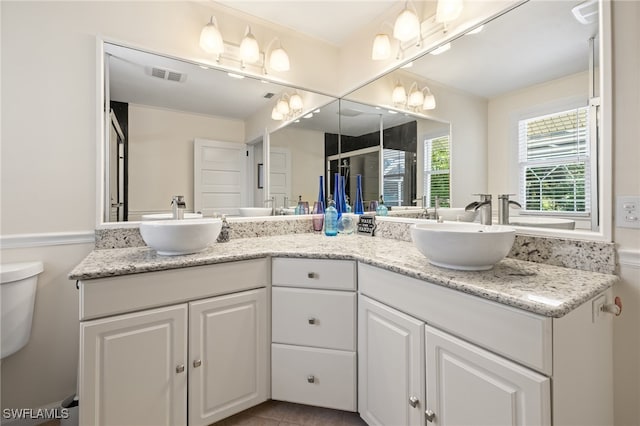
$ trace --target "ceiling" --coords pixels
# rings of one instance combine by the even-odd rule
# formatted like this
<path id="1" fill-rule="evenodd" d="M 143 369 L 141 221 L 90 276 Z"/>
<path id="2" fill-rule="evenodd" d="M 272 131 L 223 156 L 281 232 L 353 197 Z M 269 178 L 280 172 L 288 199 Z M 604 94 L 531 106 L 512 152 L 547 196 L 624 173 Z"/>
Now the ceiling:
<path id="1" fill-rule="evenodd" d="M 588 38 L 597 31 L 597 26 L 578 24 L 571 14 L 571 8 L 581 1 L 571 0 L 554 1 L 546 0 L 532 0 L 488 24 L 481 33 L 462 37 L 454 41 L 452 49 L 438 56 L 428 55 L 415 62 L 413 67 L 406 70 L 444 85 L 489 98 L 508 91 L 578 72 L 587 69 Z M 264 96 L 272 92 L 276 98 L 286 91 L 293 91 L 283 86 L 254 78 L 234 79 L 223 71 L 203 68 L 195 64 L 106 43 L 106 51 L 111 55 L 109 76 L 112 100 L 155 106 L 175 110 L 245 120 L 274 101 Z M 228 0 L 220 2 L 229 6 L 317 38 L 340 44 L 362 25 L 382 13 L 399 0 L 321 1 L 259 1 Z M 350 105 L 351 115 L 341 115 L 342 134 L 357 135 L 367 132 L 380 114 L 386 114 L 385 123 L 400 124 L 408 119 L 401 114 L 395 115 L 371 107 Z M 296 126 L 311 128 L 321 128 L 336 133 L 339 120 L 337 103 L 312 119 L 302 119 Z M 185 74 L 180 82 L 163 80 L 152 76 L 150 70 L 154 67 Z"/>

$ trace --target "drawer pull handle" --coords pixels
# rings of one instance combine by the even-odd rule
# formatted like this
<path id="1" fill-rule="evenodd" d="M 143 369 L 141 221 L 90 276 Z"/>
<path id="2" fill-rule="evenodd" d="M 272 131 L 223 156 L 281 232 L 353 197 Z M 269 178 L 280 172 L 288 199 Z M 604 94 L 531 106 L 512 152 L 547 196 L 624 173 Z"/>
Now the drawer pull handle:
<path id="1" fill-rule="evenodd" d="M 309 272 L 307 275 L 309 279 L 313 279 L 318 278 L 318 274 L 317 274 L 314 272 Z"/>
<path id="2" fill-rule="evenodd" d="M 181 365 L 176 366 L 176 373 L 183 373 L 185 369 L 185 366 L 183 364 L 179 364 Z"/>
<path id="3" fill-rule="evenodd" d="M 309 375 L 308 377 L 307 375 L 307 379 L 308 383 L 315 383 L 315 377 L 313 375 Z"/>
<path id="4" fill-rule="evenodd" d="M 196 368 L 201 366 L 202 365 L 202 361 L 199 359 L 193 361 L 193 367 Z"/>
<path id="5" fill-rule="evenodd" d="M 416 408 L 419 402 L 419 399 L 417 397 L 413 396 L 409 398 L 409 403 L 411 406 L 412 407 Z"/>
<path id="6" fill-rule="evenodd" d="M 431 410 L 426 410 L 425 413 L 425 417 L 428 422 L 433 422 L 435 419 L 435 413 Z"/>
<path id="7" fill-rule="evenodd" d="M 313 318 L 309 318 L 308 321 L 309 324 L 312 325 L 316 325 L 318 321 L 316 320 L 318 319 Z"/>

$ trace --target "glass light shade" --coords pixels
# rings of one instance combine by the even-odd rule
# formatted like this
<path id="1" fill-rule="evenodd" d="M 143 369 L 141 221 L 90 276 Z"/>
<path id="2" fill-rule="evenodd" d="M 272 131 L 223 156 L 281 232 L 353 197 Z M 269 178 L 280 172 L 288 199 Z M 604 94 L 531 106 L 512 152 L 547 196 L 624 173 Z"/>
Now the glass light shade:
<path id="1" fill-rule="evenodd" d="M 401 41 L 406 42 L 420 35 L 420 23 L 417 14 L 406 8 L 397 16 L 394 26 L 393 37 Z"/>
<path id="2" fill-rule="evenodd" d="M 424 97 L 424 101 L 422 107 L 425 110 L 430 110 L 435 109 L 436 105 L 436 103 L 434 95 L 430 93 L 429 93 L 425 96 Z"/>
<path id="3" fill-rule="evenodd" d="M 288 71 L 290 68 L 290 61 L 288 55 L 284 49 L 280 46 L 271 52 L 269 60 L 269 64 L 270 68 L 276 71 Z"/>
<path id="4" fill-rule="evenodd" d="M 303 108 L 303 102 L 301 96 L 296 93 L 290 97 L 289 103 L 289 107 L 294 111 L 301 111 Z"/>
<path id="5" fill-rule="evenodd" d="M 278 111 L 277 107 L 275 107 L 272 109 L 271 118 L 274 120 L 281 120 L 284 118 L 283 114 L 282 114 Z"/>
<path id="6" fill-rule="evenodd" d="M 200 37 L 200 47 L 206 52 L 212 54 L 222 54 L 224 51 L 224 44 L 222 36 L 220 32 L 217 28 L 215 23 L 215 19 L 213 16 L 210 21 L 202 30 Z"/>
<path id="7" fill-rule="evenodd" d="M 372 60 L 385 60 L 389 58 L 391 54 L 391 48 L 389 36 L 386 34 L 377 34 L 374 40 L 372 50 Z"/>
<path id="8" fill-rule="evenodd" d="M 438 0 L 437 5 L 435 22 L 444 23 L 449 22 L 455 20 L 459 16 L 462 11 L 463 7 L 463 0 Z"/>
<path id="9" fill-rule="evenodd" d="M 408 97 L 407 104 L 412 107 L 416 107 L 422 105 L 424 101 L 424 96 L 421 90 L 419 90 L 416 85 L 416 88 L 412 91 L 410 93 Z"/>
<path id="10" fill-rule="evenodd" d="M 243 39 L 240 46 L 240 54 L 242 61 L 249 63 L 254 63 L 259 61 L 260 55 L 259 46 L 257 41 L 251 32 L 249 27 L 247 33 Z"/>
<path id="11" fill-rule="evenodd" d="M 403 104 L 407 101 L 407 96 L 406 92 L 404 88 L 401 84 L 397 84 L 393 90 L 392 95 L 392 102 L 395 104 Z"/>
<path id="12" fill-rule="evenodd" d="M 276 104 L 276 108 L 279 113 L 284 116 L 288 115 L 290 111 L 289 104 L 285 99 L 281 98 Z"/>

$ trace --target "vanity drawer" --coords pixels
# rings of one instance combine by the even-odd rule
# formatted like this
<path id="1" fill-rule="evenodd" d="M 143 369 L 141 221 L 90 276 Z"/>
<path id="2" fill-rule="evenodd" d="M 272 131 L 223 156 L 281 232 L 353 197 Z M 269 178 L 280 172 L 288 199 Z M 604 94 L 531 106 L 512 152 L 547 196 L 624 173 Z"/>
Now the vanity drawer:
<path id="1" fill-rule="evenodd" d="M 272 262 L 272 286 L 284 286 L 328 289 L 343 290 L 355 290 L 356 286 L 356 264 L 354 261 L 323 259 L 309 259 L 273 258 Z"/>
<path id="2" fill-rule="evenodd" d="M 356 293 L 338 291 L 272 287 L 272 341 L 278 343 L 294 344 L 344 350 L 356 350 Z"/>
<path id="3" fill-rule="evenodd" d="M 356 411 L 356 352 L 272 344 L 272 399 L 350 411 Z"/>

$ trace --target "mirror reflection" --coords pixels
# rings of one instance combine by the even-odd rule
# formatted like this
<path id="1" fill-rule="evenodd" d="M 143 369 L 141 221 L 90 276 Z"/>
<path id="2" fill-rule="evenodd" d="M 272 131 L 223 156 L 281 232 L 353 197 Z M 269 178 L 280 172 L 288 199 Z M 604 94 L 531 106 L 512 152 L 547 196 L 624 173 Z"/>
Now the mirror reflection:
<path id="1" fill-rule="evenodd" d="M 508 223 L 529 226 L 559 227 L 567 229 L 598 230 L 597 162 L 599 91 L 597 38 L 598 32 L 597 1 L 587 10 L 575 7 L 583 1 L 535 1 L 531 0 L 459 38 L 444 47 L 424 56 L 347 95 L 350 100 L 400 111 L 409 111 L 450 124 L 450 204 L 455 207 L 463 207 L 480 199 L 473 194 L 493 194 L 494 223 L 498 223 L 499 195 L 511 194 L 509 199 L 521 205 L 507 204 Z M 421 105 L 413 107 L 408 101 L 415 90 L 434 94 L 436 109 L 423 109 Z M 417 199 L 426 194 L 429 207 L 434 205 L 433 189 L 418 179 Z M 394 89 L 402 86 L 407 96 L 394 99 Z M 424 145 L 425 136 L 419 132 L 418 146 Z"/>
<path id="2" fill-rule="evenodd" d="M 202 214 L 252 215 L 261 213 L 247 207 L 271 207 L 264 201 L 269 197 L 266 185 L 270 178 L 268 154 L 263 142 L 265 130 L 272 132 L 288 122 L 271 119 L 271 113 L 278 99 L 299 95 L 305 107 L 297 114 L 302 116 L 331 102 L 334 98 L 208 67 L 111 43 L 104 43 L 105 61 L 105 97 L 111 108 L 105 119 L 108 130 L 105 158 L 105 180 L 104 221 L 130 221 L 163 218 L 171 214 L 171 200 L 174 195 L 183 195 L 186 203 L 186 217 Z M 324 160 L 321 148 L 308 146 L 303 153 L 311 163 L 315 157 L 317 173 L 322 173 Z M 279 150 L 282 144 L 275 136 L 273 145 Z M 301 183 L 304 178 L 302 173 L 291 182 Z M 289 140 L 302 139 L 295 133 Z M 293 120 L 296 116 L 290 115 L 284 120 Z"/>

